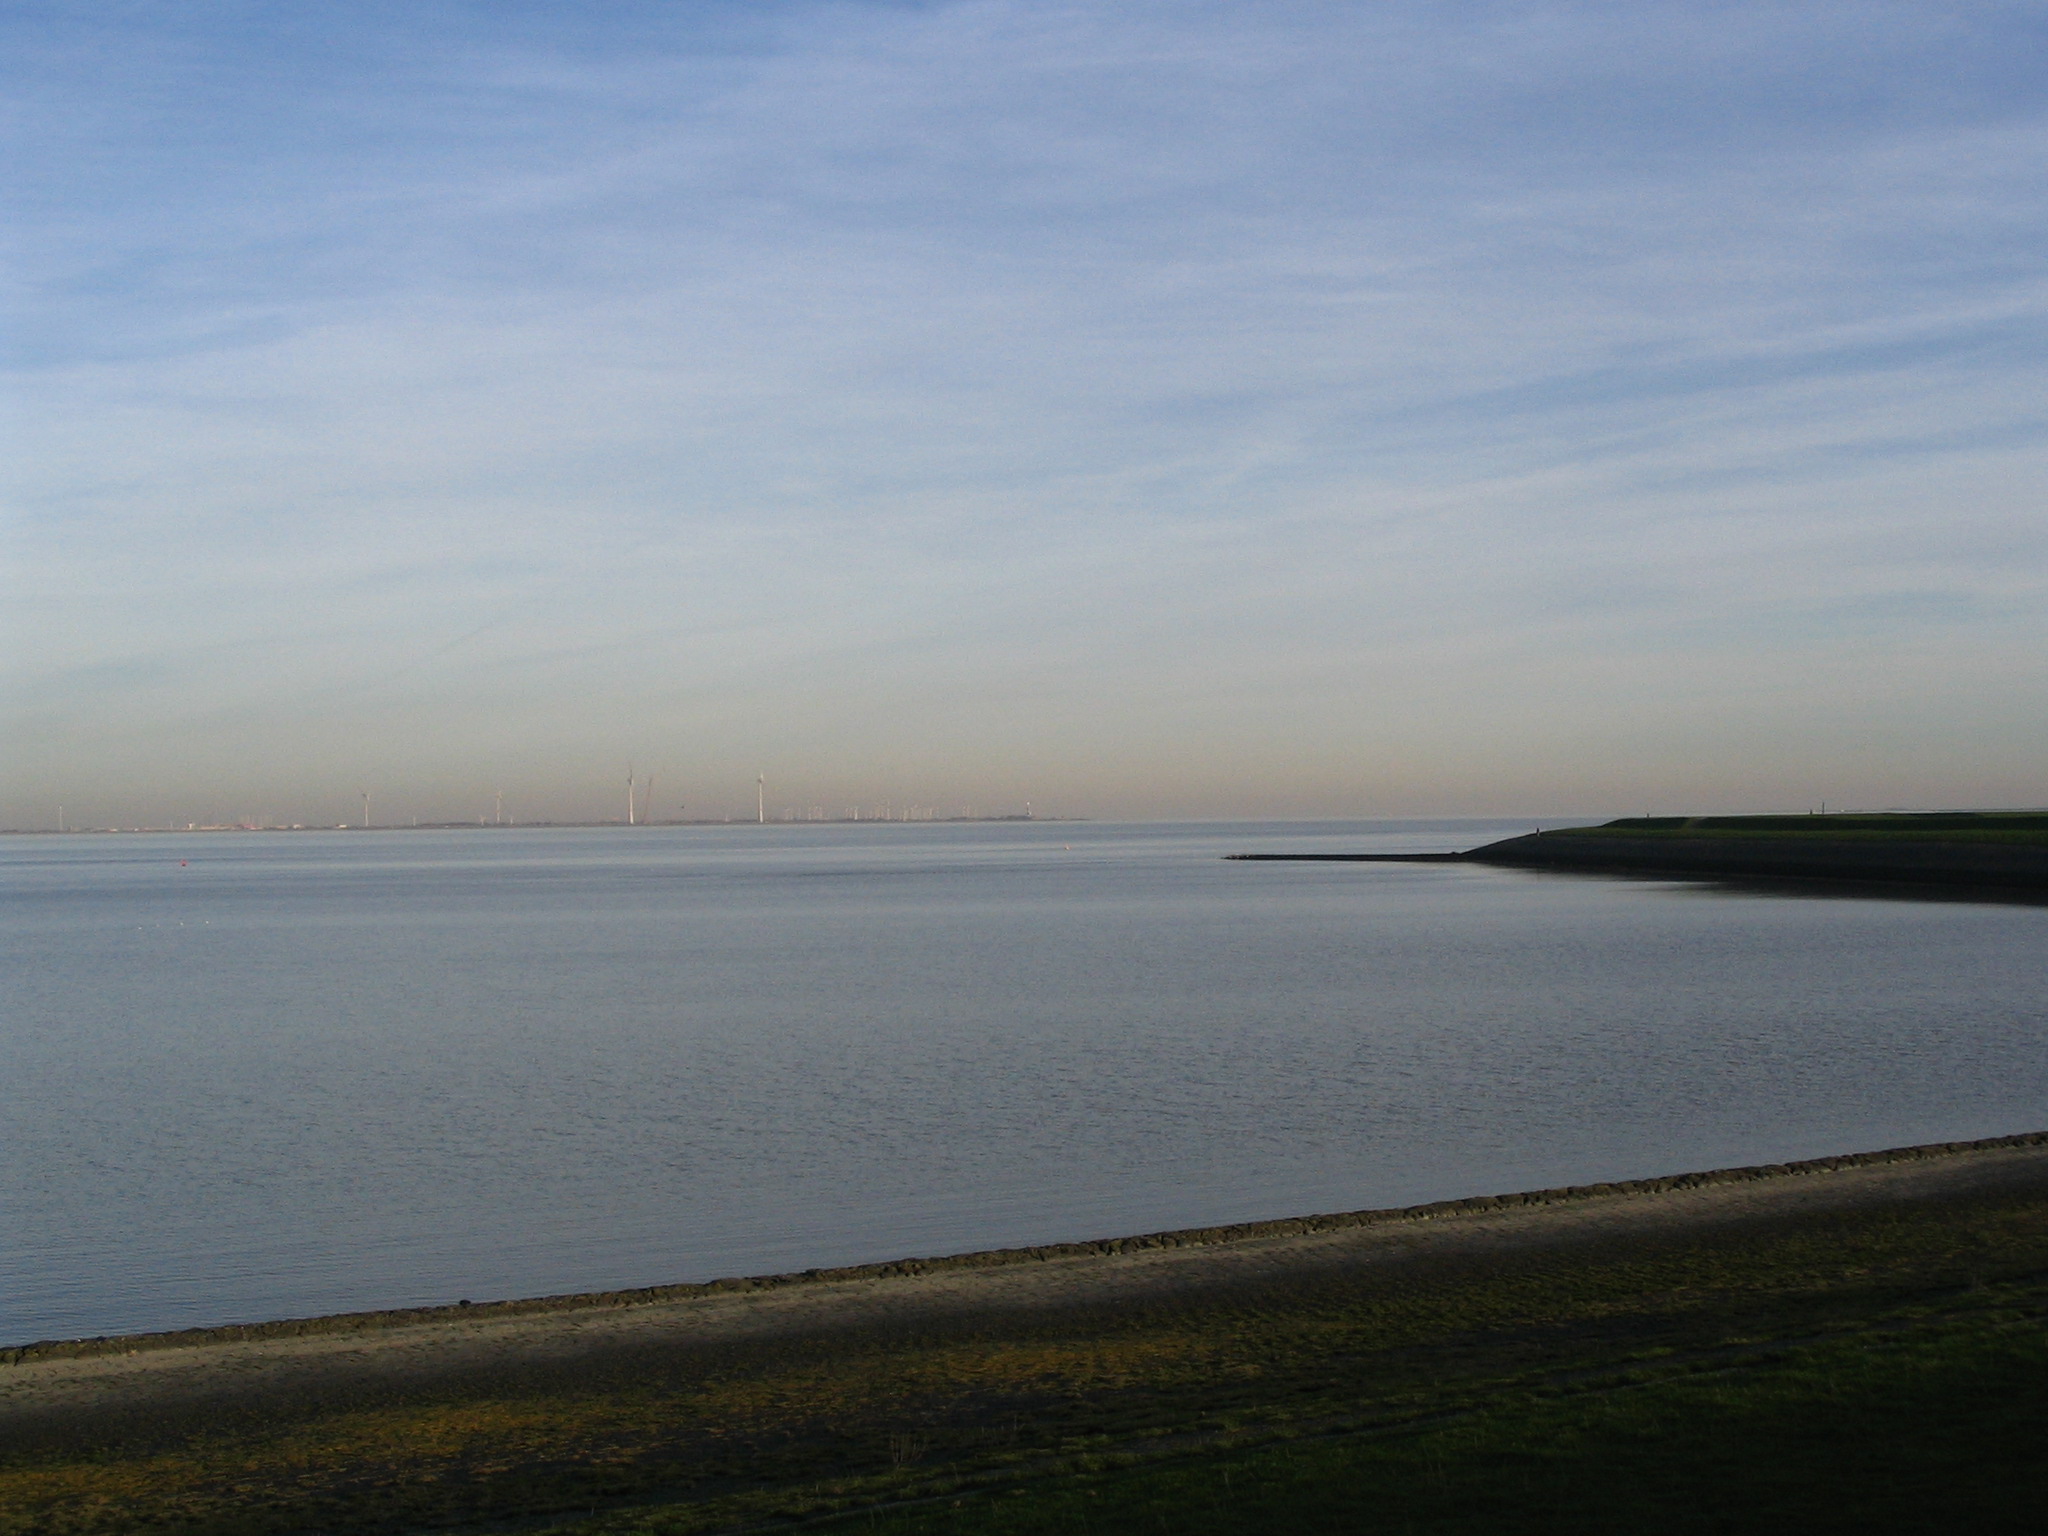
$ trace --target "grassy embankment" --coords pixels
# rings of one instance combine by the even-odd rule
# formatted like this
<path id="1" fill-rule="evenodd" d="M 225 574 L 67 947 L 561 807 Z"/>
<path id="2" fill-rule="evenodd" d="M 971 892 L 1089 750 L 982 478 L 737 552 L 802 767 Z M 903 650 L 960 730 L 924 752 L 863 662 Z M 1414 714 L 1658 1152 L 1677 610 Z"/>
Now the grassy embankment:
<path id="1" fill-rule="evenodd" d="M 1831 839 L 1957 843 L 2048 844 L 2048 812 L 1895 812 L 1770 815 L 1624 818 L 1593 826 L 1554 829 L 1544 834 L 1551 837 L 1602 836 L 1709 838 L 1823 837 Z"/>
<path id="2" fill-rule="evenodd" d="M 1737 1369 L 1635 1373 L 1575 1394 L 1532 1392 L 1449 1423 L 1189 1459 L 1176 1465 L 1074 1476 L 1015 1495 L 824 1522 L 816 1530 L 913 1536 L 942 1532 L 1045 1536 L 1063 1532 L 1302 1533 L 1659 1533 L 1774 1531 L 1810 1533 L 2038 1532 L 2048 1506 L 2048 1464 L 2041 1425 L 2048 1420 L 2048 1357 L 2038 1315 L 1987 1301 L 1979 1316 L 1922 1320 L 1914 1330 L 1787 1349 Z"/>
<path id="3" fill-rule="evenodd" d="M 2031 892 L 2048 891 L 2048 814 L 2033 812 L 1951 812 L 1789 816 L 1647 817 L 1528 834 L 1450 856 L 1450 861 L 1596 873 L 1637 873 L 1682 878 L 1845 881 Z"/>
<path id="4" fill-rule="evenodd" d="M 1243 1276 L 1128 1303 L 956 1312 L 712 1346 L 675 1344 L 492 1364 L 415 1380 L 334 1377 L 284 1395 L 239 1391 L 231 1380 L 186 1401 L 14 1417 L 0 1459 L 0 1532 L 340 1533 L 474 1528 L 692 1534 L 808 1521 L 846 1532 L 1260 1531 L 2033 1530 L 2048 1501 L 2048 1174 L 1978 1192 L 1459 1255 Z"/>

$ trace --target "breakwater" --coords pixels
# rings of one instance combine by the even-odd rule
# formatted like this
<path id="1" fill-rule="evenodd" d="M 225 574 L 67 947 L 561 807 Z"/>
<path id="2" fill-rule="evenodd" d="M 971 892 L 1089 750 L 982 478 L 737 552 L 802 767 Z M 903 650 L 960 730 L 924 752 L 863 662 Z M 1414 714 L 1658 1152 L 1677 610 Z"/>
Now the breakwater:
<path id="1" fill-rule="evenodd" d="M 1244 854 L 1231 857 L 1256 861 L 1473 863 L 1526 868 L 1744 879 L 1804 879 L 2048 891 L 2048 815 L 1943 813 L 1920 816 L 1634 818 L 1594 827 L 1532 833 L 1461 852 L 1410 854 Z"/>
<path id="2" fill-rule="evenodd" d="M 1993 843 L 1864 840 L 1809 835 L 1793 837 L 1644 837 L 1541 833 L 1493 844 L 1464 855 L 1469 862 L 1540 868 L 1635 871 L 1717 876 L 1893 881 L 1927 884 L 2048 889 L 2048 847 Z"/>

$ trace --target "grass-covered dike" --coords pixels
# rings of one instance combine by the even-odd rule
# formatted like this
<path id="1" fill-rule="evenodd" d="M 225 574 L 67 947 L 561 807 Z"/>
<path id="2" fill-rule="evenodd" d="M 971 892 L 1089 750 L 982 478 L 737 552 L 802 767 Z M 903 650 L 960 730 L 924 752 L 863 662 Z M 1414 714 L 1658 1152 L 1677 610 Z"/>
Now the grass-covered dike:
<path id="1" fill-rule="evenodd" d="M 1758 816 L 1628 818 L 1595 826 L 1554 829 L 1502 841 L 1455 856 L 1465 862 L 1544 869 L 1687 876 L 1742 880 L 1792 880 L 1979 889 L 1987 892 L 2048 893 L 2048 812 L 1944 812 Z"/>
<path id="2" fill-rule="evenodd" d="M 1593 826 L 1556 829 L 1546 835 L 1554 837 L 1645 836 L 1665 838 L 1835 838 L 2048 845 L 2048 811 L 1957 811 L 1953 812 L 1872 812 L 1623 818 Z"/>
<path id="3" fill-rule="evenodd" d="M 0 1370 L 0 1532 L 716 1531 L 797 1528 L 854 1531 L 2035 1530 L 2048 1486 L 2048 1136 L 1625 1186 L 1374 1221 L 1062 1255 L 470 1321 L 446 1318 L 357 1330 L 28 1356 Z"/>

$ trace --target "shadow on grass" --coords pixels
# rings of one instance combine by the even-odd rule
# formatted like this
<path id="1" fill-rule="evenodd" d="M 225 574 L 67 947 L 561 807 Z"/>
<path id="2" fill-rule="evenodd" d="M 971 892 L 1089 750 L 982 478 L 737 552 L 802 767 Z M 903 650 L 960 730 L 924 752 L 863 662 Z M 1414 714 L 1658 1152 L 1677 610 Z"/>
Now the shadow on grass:
<path id="1" fill-rule="evenodd" d="M 1702 1533 L 2036 1533 L 2048 1525 L 2048 1340 L 2037 1314 L 2003 1309 L 1908 1336 L 1811 1346 L 1731 1371 L 1641 1382 L 1575 1397 L 1509 1402 L 1452 1424 L 1403 1433 L 1295 1443 L 1130 1471 L 1086 1473 L 912 1510 L 880 1511 L 812 1527 L 816 1532 L 905 1536 L 952 1532 L 1003 1536 L 1168 1531 L 1184 1536 L 1248 1533 Z"/>

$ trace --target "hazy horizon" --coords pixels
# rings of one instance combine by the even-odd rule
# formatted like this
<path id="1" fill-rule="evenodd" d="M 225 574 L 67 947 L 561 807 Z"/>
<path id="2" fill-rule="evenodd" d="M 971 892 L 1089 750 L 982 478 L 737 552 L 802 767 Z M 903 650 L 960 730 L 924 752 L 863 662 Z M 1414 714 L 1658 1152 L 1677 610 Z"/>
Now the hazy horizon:
<path id="1" fill-rule="evenodd" d="M 758 824 L 765 829 L 973 826 L 1201 827 L 1212 826 L 1452 833 L 1466 830 L 1511 836 L 1511 829 L 1552 830 L 1668 813 L 1648 807 L 1621 817 L 1560 811 L 1395 817 L 1096 817 L 1030 807 L 910 806 L 882 804 L 863 807 L 772 806 Z M 472 817 L 433 819 L 408 813 L 389 816 L 380 811 L 370 823 L 358 820 L 310 821 L 259 815 L 217 821 L 152 824 L 92 824 L 67 816 L 53 827 L 0 827 L 0 836 L 30 836 L 132 834 L 199 835 L 277 832 L 463 832 L 627 830 L 715 830 L 757 826 L 755 810 L 735 802 L 724 810 L 695 807 L 628 822 L 624 814 L 587 820 L 519 817 L 495 807 Z M 2048 807 L 1837 806 L 1830 803 L 1815 808 L 1757 807 L 1731 814 L 1855 816 L 1885 814 L 2012 812 L 2045 813 Z"/>
<path id="2" fill-rule="evenodd" d="M 1460 816 L 2039 805 L 2048 800 L 2048 517 L 2043 516 L 2048 15 L 2020 5 L 1326 4 L 721 3 L 91 6 L 30 1 L 0 17 L 10 113 L 6 266 L 0 826 L 352 821 L 367 788 L 382 820 L 553 819 L 618 817 L 629 766 L 652 779 L 658 817 L 747 813 L 764 772 L 770 811 L 863 805 L 1122 819 Z"/>

